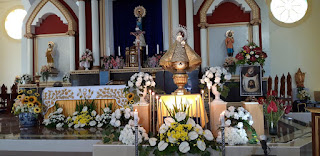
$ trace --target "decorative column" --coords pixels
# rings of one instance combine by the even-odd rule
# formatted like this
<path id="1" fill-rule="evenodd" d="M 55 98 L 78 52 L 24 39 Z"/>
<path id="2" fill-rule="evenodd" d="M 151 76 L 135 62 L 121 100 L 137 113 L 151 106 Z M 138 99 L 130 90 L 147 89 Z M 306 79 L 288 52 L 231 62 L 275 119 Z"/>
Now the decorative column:
<path id="1" fill-rule="evenodd" d="M 172 32 L 176 29 L 178 28 L 179 24 L 179 1 L 177 0 L 171 0 L 171 21 L 172 25 L 171 32 Z M 169 39 L 171 43 L 172 41 L 171 36 L 169 36 Z"/>
<path id="2" fill-rule="evenodd" d="M 70 56 L 69 55 L 70 59 L 69 57 L 70 61 L 70 71 L 74 71 L 75 69 L 75 32 L 73 31 L 68 31 L 67 35 L 69 35 L 69 42 Z"/>
<path id="3" fill-rule="evenodd" d="M 250 22 L 252 29 L 252 40 L 256 45 L 260 46 L 260 38 L 259 25 L 261 22 L 261 20 L 259 19 L 254 19 L 250 21 Z"/>
<path id="4" fill-rule="evenodd" d="M 79 56 L 80 60 L 81 58 L 82 53 L 84 53 L 86 49 L 86 26 L 85 9 L 85 0 L 78 0 L 79 4 Z"/>
<path id="5" fill-rule="evenodd" d="M 203 72 L 204 70 L 208 65 L 207 47 L 207 28 L 208 24 L 206 23 L 201 23 L 200 22 L 199 27 L 201 27 L 200 32 L 200 38 L 201 57 L 202 59 L 201 68 Z"/>
<path id="6" fill-rule="evenodd" d="M 33 75 L 33 37 L 31 33 L 30 35 L 25 36 L 27 37 L 27 74 L 32 75 Z"/>
<path id="7" fill-rule="evenodd" d="M 105 19 L 105 34 L 104 32 L 106 43 L 106 54 L 107 56 L 111 55 L 115 56 L 114 46 L 114 42 L 113 25 L 113 0 L 105 0 Z"/>
<path id="8" fill-rule="evenodd" d="M 193 17 L 193 0 L 186 0 L 186 18 L 187 16 L 186 23 L 187 29 L 189 34 L 187 42 L 188 42 L 189 46 L 193 49 L 194 49 L 194 34 L 193 19 L 194 15 Z"/>
<path id="9" fill-rule="evenodd" d="M 162 0 L 162 20 L 163 36 L 163 50 L 168 50 L 169 48 L 170 39 L 171 37 L 169 35 L 169 19 L 168 0 Z"/>
<path id="10" fill-rule="evenodd" d="M 98 0 L 91 0 L 91 4 L 92 20 L 92 49 L 94 62 L 93 63 L 93 68 L 95 69 L 99 69 L 100 65 L 100 55 L 99 38 L 99 19 L 98 10 L 99 12 L 98 4 Z"/>

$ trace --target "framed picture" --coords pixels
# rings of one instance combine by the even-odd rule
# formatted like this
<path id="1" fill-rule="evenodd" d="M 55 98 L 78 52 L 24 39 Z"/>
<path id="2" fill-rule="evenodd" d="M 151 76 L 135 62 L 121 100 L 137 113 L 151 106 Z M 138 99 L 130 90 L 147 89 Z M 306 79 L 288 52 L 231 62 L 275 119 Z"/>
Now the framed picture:
<path id="1" fill-rule="evenodd" d="M 241 66 L 240 69 L 240 96 L 262 96 L 262 77 L 261 66 Z"/>

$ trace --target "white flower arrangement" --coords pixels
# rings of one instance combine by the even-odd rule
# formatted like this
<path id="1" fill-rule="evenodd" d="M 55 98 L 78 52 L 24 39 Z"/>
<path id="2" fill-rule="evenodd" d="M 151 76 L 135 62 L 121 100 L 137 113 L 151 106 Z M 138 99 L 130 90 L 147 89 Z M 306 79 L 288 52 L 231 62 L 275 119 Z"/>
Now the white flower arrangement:
<path id="1" fill-rule="evenodd" d="M 303 88 L 298 88 L 298 92 L 297 97 L 299 100 L 310 100 L 310 96 L 311 97 L 308 91 Z"/>
<path id="2" fill-rule="evenodd" d="M 48 115 L 48 119 L 44 119 L 43 122 L 43 124 L 47 127 L 54 127 L 58 129 L 63 128 L 63 127 L 65 124 L 65 116 L 61 113 L 63 112 L 63 108 L 58 108 L 55 112 L 51 113 Z"/>
<path id="3" fill-rule="evenodd" d="M 93 120 L 89 122 L 90 127 L 96 127 L 100 128 L 105 126 L 108 125 L 111 118 L 111 112 L 112 112 L 110 108 L 109 107 L 105 107 L 103 110 L 103 112 L 100 116 L 95 110 L 91 112 L 91 116 L 93 117 Z"/>
<path id="4" fill-rule="evenodd" d="M 151 75 L 147 73 L 139 72 L 140 73 L 136 73 L 130 77 L 130 81 L 129 79 L 127 87 L 129 88 L 144 89 L 144 88 L 149 87 L 155 87 L 156 84 L 153 79 Z"/>
<path id="5" fill-rule="evenodd" d="M 134 145 L 135 141 L 135 127 L 133 125 L 129 124 L 128 123 L 120 133 L 119 140 L 120 141 L 125 144 L 128 145 Z M 148 141 L 149 139 L 148 134 L 147 134 L 145 129 L 144 128 L 139 126 L 138 129 L 138 143 L 141 143 L 144 139 L 144 141 Z"/>
<path id="6" fill-rule="evenodd" d="M 62 82 L 66 82 L 64 83 L 70 82 L 70 74 L 68 73 L 64 75 L 62 79 L 64 81 Z"/>
<path id="7" fill-rule="evenodd" d="M 249 141 L 247 136 L 246 129 L 251 131 L 254 138 L 249 142 L 251 143 L 256 143 L 257 141 L 256 137 L 257 135 L 253 127 L 252 128 L 253 122 L 252 115 L 246 110 L 242 107 L 238 107 L 237 110 L 234 106 L 230 106 L 224 113 L 226 119 L 225 124 L 225 143 L 227 143 L 230 145 L 245 144 Z M 221 133 L 221 131 L 218 132 L 217 142 L 222 142 Z"/>
<path id="8" fill-rule="evenodd" d="M 216 66 L 218 67 L 212 67 L 208 68 L 202 78 L 201 80 L 200 78 L 200 83 L 205 85 L 209 88 L 211 88 L 214 84 L 221 85 L 223 84 L 227 81 L 225 80 L 230 80 L 232 76 L 231 75 L 225 68 Z"/>
<path id="9" fill-rule="evenodd" d="M 205 154 L 207 147 L 214 147 L 214 138 L 210 130 L 203 130 L 201 126 L 195 123 L 193 119 L 188 117 L 185 112 L 177 112 L 173 117 L 169 117 L 165 118 L 164 122 L 159 129 L 159 133 L 158 138 L 150 138 L 149 141 L 150 146 L 156 146 L 157 148 L 155 152 L 160 152 L 165 155 L 169 152 L 173 150 L 172 148 L 177 149 L 179 154 L 183 154 L 188 153 L 192 148 L 194 153 L 194 150 L 201 154 Z"/>
<path id="10" fill-rule="evenodd" d="M 116 111 L 111 114 L 111 118 L 110 125 L 112 125 L 114 127 L 118 127 L 123 126 L 129 123 L 131 125 L 133 125 L 133 112 L 132 114 L 131 109 L 127 108 L 121 108 L 116 110 L 114 110 Z"/>

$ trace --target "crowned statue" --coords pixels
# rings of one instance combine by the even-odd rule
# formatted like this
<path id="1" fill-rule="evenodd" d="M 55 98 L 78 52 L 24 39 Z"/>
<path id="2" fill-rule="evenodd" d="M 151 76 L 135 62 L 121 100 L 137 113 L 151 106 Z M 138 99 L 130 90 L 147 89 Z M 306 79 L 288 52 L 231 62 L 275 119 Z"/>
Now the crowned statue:
<path id="1" fill-rule="evenodd" d="M 49 67 L 54 68 L 54 42 L 50 41 L 48 44 L 48 47 L 46 52 L 47 64 Z"/>
<path id="2" fill-rule="evenodd" d="M 170 71 L 174 74 L 173 79 L 174 79 L 174 83 L 178 86 L 178 89 L 173 93 L 177 95 L 189 94 L 184 87 L 186 83 L 187 85 L 188 80 L 188 76 L 186 72 L 190 72 L 194 70 L 201 65 L 201 58 L 186 42 L 188 35 L 186 28 L 185 28 L 181 26 L 173 33 L 173 39 L 175 40 L 173 44 L 168 51 L 163 56 L 160 61 L 160 65 L 166 70 Z"/>
<path id="3" fill-rule="evenodd" d="M 134 10 L 134 14 L 137 19 L 136 22 L 136 26 L 135 30 L 138 31 L 142 31 L 142 18 L 146 16 L 146 9 L 142 6 L 137 6 Z M 139 37 L 140 46 L 146 46 L 146 44 L 145 39 L 143 34 L 142 33 Z M 135 43 L 136 47 L 137 45 L 137 40 Z"/>

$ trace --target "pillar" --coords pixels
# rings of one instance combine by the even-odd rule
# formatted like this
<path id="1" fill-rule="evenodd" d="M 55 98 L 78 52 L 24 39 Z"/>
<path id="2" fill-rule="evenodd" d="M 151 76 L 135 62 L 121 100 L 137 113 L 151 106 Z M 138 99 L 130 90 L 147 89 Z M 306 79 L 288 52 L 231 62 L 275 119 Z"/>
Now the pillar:
<path id="1" fill-rule="evenodd" d="M 186 17 L 187 17 L 186 21 L 186 25 L 188 30 L 189 36 L 187 42 L 192 49 L 194 49 L 194 34 L 193 19 L 194 15 L 193 17 L 193 0 L 186 0 Z"/>
<path id="2" fill-rule="evenodd" d="M 79 4 L 79 57 L 81 60 L 81 56 L 86 50 L 86 26 L 85 9 L 85 0 L 78 0 Z"/>
<path id="3" fill-rule="evenodd" d="M 202 71 L 204 71 L 204 70 L 208 65 L 207 47 L 207 23 L 201 23 L 200 26 L 201 27 L 200 32 L 200 43 L 202 63 L 201 64 Z"/>
<path id="4" fill-rule="evenodd" d="M 178 28 L 179 24 L 179 1 L 177 0 L 171 0 L 171 20 L 172 26 L 171 30 L 172 29 L 171 31 L 173 32 L 174 30 Z"/>
<path id="5" fill-rule="evenodd" d="M 168 0 L 162 0 L 162 20 L 163 36 L 163 50 L 167 50 L 169 49 L 169 45 L 170 41 L 169 39 L 172 37 L 169 37 L 169 21 L 168 21 L 169 19 Z"/>
<path id="6" fill-rule="evenodd" d="M 70 57 L 70 71 L 74 71 L 75 69 L 75 32 L 73 31 L 69 31 L 68 36 L 69 34 L 69 41 Z"/>
<path id="7" fill-rule="evenodd" d="M 33 39 L 34 38 L 30 37 L 28 38 L 27 39 L 27 74 L 32 76 L 33 74 Z"/>
<path id="8" fill-rule="evenodd" d="M 94 59 L 93 63 L 93 67 L 95 68 L 99 68 L 100 66 L 100 56 L 99 33 L 99 17 L 98 13 L 99 9 L 98 4 L 98 0 L 91 0 L 91 4 L 92 18 L 92 45 L 93 59 Z"/>
<path id="9" fill-rule="evenodd" d="M 258 46 L 260 46 L 260 40 L 259 29 L 259 25 L 253 25 L 252 28 L 252 33 L 253 37 L 252 35 L 253 38 L 252 39 L 254 43 Z"/>

